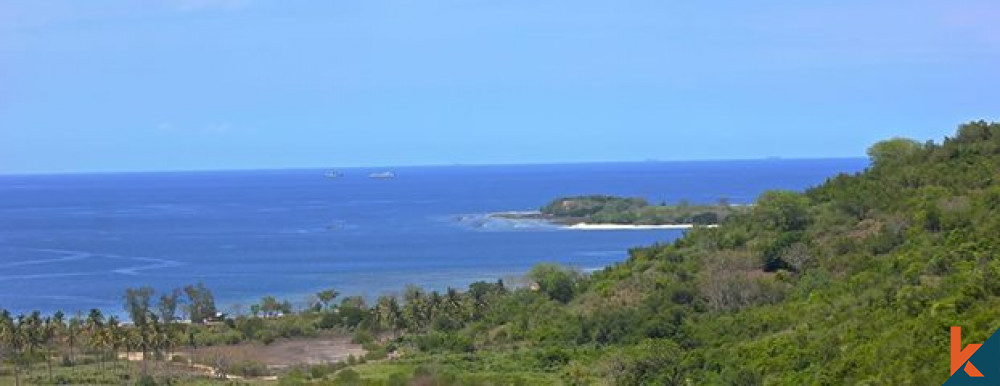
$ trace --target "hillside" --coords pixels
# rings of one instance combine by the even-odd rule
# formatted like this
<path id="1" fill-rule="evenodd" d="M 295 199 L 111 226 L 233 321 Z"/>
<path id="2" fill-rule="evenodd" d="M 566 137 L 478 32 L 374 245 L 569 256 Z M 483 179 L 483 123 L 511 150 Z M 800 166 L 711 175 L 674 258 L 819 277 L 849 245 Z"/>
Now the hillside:
<path id="1" fill-rule="evenodd" d="M 447 323 L 435 318 L 428 326 L 415 326 L 393 345 L 406 353 L 399 361 L 353 368 L 364 378 L 401 380 L 407 377 L 464 383 L 494 379 L 505 382 L 587 384 L 941 384 L 948 376 L 949 325 L 963 326 L 964 342 L 982 342 L 1000 326 L 1000 238 L 1000 124 L 979 121 L 962 125 L 955 135 L 939 143 L 892 139 L 870 147 L 871 166 L 861 174 L 836 176 L 804 193 L 776 191 L 763 194 L 749 213 L 729 216 L 718 229 L 696 229 L 672 244 L 635 248 L 627 261 L 587 277 L 565 269 L 542 265 L 531 273 L 540 290 L 496 291 L 482 312 Z"/>

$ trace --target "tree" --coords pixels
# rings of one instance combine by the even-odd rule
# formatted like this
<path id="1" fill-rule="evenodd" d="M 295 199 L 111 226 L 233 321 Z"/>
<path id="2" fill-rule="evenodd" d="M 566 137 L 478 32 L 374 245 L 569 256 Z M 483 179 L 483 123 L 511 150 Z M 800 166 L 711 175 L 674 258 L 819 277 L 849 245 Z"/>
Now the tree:
<path id="1" fill-rule="evenodd" d="M 9 352 L 8 356 L 13 366 L 13 372 L 15 379 L 15 385 L 20 385 L 20 367 L 21 367 L 24 342 L 24 335 L 22 332 L 24 317 L 23 315 L 18 315 L 15 320 L 7 310 L 3 310 L 0 314 L 0 342 L 1 348 L 6 347 Z M 0 350 L 0 357 L 2 357 L 2 350 Z"/>
<path id="2" fill-rule="evenodd" d="M 280 315 L 282 307 L 280 302 L 276 298 L 272 296 L 266 296 L 261 299 L 259 307 L 261 311 L 265 317 L 275 317 Z"/>
<path id="3" fill-rule="evenodd" d="M 215 317 L 217 313 L 214 296 L 210 290 L 202 283 L 195 285 L 185 286 L 184 291 L 188 298 L 189 315 L 192 323 L 203 323 L 209 318 Z"/>
<path id="4" fill-rule="evenodd" d="M 374 314 L 378 326 L 390 329 L 395 339 L 396 334 L 401 318 L 401 314 L 398 302 L 395 297 L 389 296 L 380 296 L 377 300 Z"/>
<path id="5" fill-rule="evenodd" d="M 331 303 L 341 294 L 333 289 L 329 289 L 318 292 L 316 296 L 322 304 L 324 309 L 328 309 Z"/>
<path id="6" fill-rule="evenodd" d="M 349 296 L 341 299 L 341 307 L 347 307 L 360 308 L 362 309 L 367 308 L 364 298 L 360 296 Z"/>
<path id="7" fill-rule="evenodd" d="M 176 320 L 176 316 L 178 304 L 181 294 L 181 290 L 176 289 L 167 294 L 161 295 L 157 306 L 159 314 L 160 320 L 166 323 L 171 323 Z"/>
<path id="8" fill-rule="evenodd" d="M 538 264 L 532 268 L 527 277 L 537 285 L 539 290 L 551 299 L 564 303 L 572 299 L 576 291 L 577 282 L 583 277 L 579 271 L 566 267 L 554 264 Z"/>
<path id="9" fill-rule="evenodd" d="M 49 321 L 51 337 L 51 343 L 50 352 L 54 351 L 58 353 L 61 340 L 62 340 L 65 333 L 66 326 L 65 321 L 65 314 L 61 311 L 56 311 L 52 316 Z M 50 365 L 50 374 L 51 372 L 51 362 Z"/>
<path id="10" fill-rule="evenodd" d="M 51 317 L 47 317 L 43 319 L 41 330 L 41 342 L 44 352 L 49 382 L 53 382 L 52 356 L 54 341 L 56 338 L 56 328 L 52 321 Z"/>
<path id="11" fill-rule="evenodd" d="M 106 350 L 110 349 L 112 354 L 111 356 L 113 365 L 117 360 L 118 354 L 118 350 L 121 346 L 123 332 L 121 328 L 120 323 L 117 317 L 112 316 L 107 319 L 106 327 L 103 332 L 101 342 L 105 349 Z"/>
<path id="12" fill-rule="evenodd" d="M 460 316 L 462 313 L 463 297 L 461 293 L 457 289 L 449 287 L 446 292 L 444 304 L 445 304 L 445 308 L 450 315 L 455 316 Z"/>
<path id="13" fill-rule="evenodd" d="M 102 312 L 98 309 L 92 309 L 88 315 L 84 326 L 88 336 L 88 342 L 91 348 L 97 352 L 101 352 L 101 342 L 103 338 L 102 336 L 104 329 L 104 317 Z M 103 364 L 103 355 L 99 360 Z"/>
<path id="14" fill-rule="evenodd" d="M 402 313 L 406 326 L 412 332 L 422 331 L 426 326 L 429 319 L 429 313 L 430 309 L 424 291 L 419 287 L 409 283 L 404 290 L 403 298 L 404 304 Z"/>
<path id="15" fill-rule="evenodd" d="M 22 330 L 24 334 L 28 357 L 26 358 L 29 362 L 35 357 L 36 350 L 45 345 L 45 337 L 43 319 L 40 312 L 36 310 L 30 313 L 24 323 L 24 327 Z M 28 368 L 30 369 L 30 363 Z"/>
<path id="16" fill-rule="evenodd" d="M 14 332 L 14 328 L 13 321 L 8 310 L 3 310 L 0 313 L 0 366 L 2 366 L 6 357 L 13 355 L 11 354 L 5 356 L 5 351 L 9 350 L 12 352 L 13 341 L 12 337 Z"/>
<path id="17" fill-rule="evenodd" d="M 69 347 L 69 364 L 74 365 L 76 360 L 75 355 L 75 348 L 78 343 L 83 324 L 83 319 L 80 313 L 78 311 L 77 314 L 70 318 L 67 324 L 66 335 L 66 340 Z"/>
<path id="18" fill-rule="evenodd" d="M 759 222 L 764 228 L 781 232 L 788 231 L 796 231 L 804 229 L 809 222 L 808 209 L 808 198 L 798 193 L 790 191 L 776 191 L 772 190 L 764 193 L 759 197 L 752 213 L 755 220 Z"/>
<path id="19" fill-rule="evenodd" d="M 359 296 L 350 296 L 342 299 L 338 312 L 342 319 L 344 325 L 352 328 L 357 326 L 368 317 L 370 316 L 367 309 L 364 298 Z"/>
<path id="20" fill-rule="evenodd" d="M 495 283 L 491 283 L 482 281 L 471 283 L 466 297 L 468 304 L 470 319 L 478 319 L 484 314 L 490 305 L 492 299 L 507 294 L 503 280 L 499 280 Z"/>
<path id="21" fill-rule="evenodd" d="M 910 156 L 921 150 L 923 145 L 916 141 L 904 138 L 895 138 L 879 142 L 871 146 L 867 151 L 867 153 L 873 164 L 878 167 L 894 165 L 904 161 Z"/>
<path id="22" fill-rule="evenodd" d="M 130 318 L 135 325 L 140 326 L 145 325 L 148 321 L 148 316 L 150 312 L 150 301 L 154 291 L 151 287 L 145 286 L 143 287 L 126 289 L 124 309 L 129 314 Z"/>

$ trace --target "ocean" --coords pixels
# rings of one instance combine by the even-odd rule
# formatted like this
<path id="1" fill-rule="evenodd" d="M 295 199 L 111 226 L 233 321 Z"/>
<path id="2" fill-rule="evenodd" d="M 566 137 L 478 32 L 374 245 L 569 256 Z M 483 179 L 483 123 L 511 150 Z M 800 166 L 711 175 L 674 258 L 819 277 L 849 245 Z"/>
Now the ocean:
<path id="1" fill-rule="evenodd" d="M 662 162 L 497 166 L 458 166 L 337 169 L 345 176 L 327 179 L 321 169 L 250 171 L 123 173 L 0 176 L 0 307 L 14 312 L 99 309 L 121 315 L 124 288 L 148 285 L 161 292 L 201 281 L 213 290 L 223 311 L 244 311 L 261 296 L 272 295 L 302 304 L 310 293 L 332 287 L 346 295 L 374 296 L 397 293 L 408 283 L 431 289 L 462 288 L 474 280 L 515 279 L 539 262 L 556 262 L 591 271 L 626 259 L 627 248 L 671 241 L 684 233 L 680 230 L 579 231 L 536 222 L 490 219 L 488 212 L 534 210 L 557 196 L 588 194 L 642 196 L 653 202 L 716 203 L 723 197 L 734 203 L 748 203 L 767 189 L 803 190 L 841 172 L 857 172 L 867 166 L 867 159 Z M 370 179 L 367 174 L 385 170 L 395 171 L 395 179 Z"/>

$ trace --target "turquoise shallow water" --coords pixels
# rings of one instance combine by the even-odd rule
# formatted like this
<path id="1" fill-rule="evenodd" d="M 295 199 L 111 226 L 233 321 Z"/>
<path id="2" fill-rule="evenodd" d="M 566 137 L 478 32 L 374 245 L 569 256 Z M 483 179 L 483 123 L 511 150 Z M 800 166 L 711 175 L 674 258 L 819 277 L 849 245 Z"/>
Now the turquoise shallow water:
<path id="1" fill-rule="evenodd" d="M 484 214 L 498 211 L 533 210 L 556 196 L 593 193 L 643 196 L 653 201 L 715 202 L 722 196 L 735 203 L 747 203 L 766 189 L 803 189 L 837 173 L 858 171 L 867 165 L 864 159 L 782 160 L 506 166 L 393 167 L 398 177 L 389 181 L 366 178 L 375 169 L 343 169 L 345 177 L 326 179 L 322 170 L 308 170 L 0 176 L 0 307 L 16 311 L 99 308 L 120 314 L 122 290 L 130 286 L 149 285 L 161 290 L 204 281 L 224 305 L 246 305 L 265 293 L 301 300 L 315 290 L 332 286 L 344 293 L 372 296 L 399 290 L 407 283 L 438 288 L 519 275 L 538 262 L 555 261 L 590 270 L 624 259 L 629 247 L 669 241 L 683 234 L 677 230 L 621 231 L 573 231 L 537 223 L 490 220 Z"/>

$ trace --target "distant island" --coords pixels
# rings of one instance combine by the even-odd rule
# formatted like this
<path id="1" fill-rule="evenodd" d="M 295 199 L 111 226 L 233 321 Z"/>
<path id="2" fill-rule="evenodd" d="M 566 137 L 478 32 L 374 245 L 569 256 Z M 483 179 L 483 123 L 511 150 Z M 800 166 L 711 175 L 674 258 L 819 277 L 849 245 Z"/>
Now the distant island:
<path id="1" fill-rule="evenodd" d="M 564 225 L 598 224 L 648 226 L 717 225 L 726 217 L 744 209 L 744 207 L 730 205 L 724 198 L 715 204 L 693 204 L 683 201 L 675 205 L 651 205 L 646 199 L 637 197 L 623 197 L 607 195 L 586 195 L 556 198 L 535 212 L 512 212 L 496 213 L 491 216 L 502 218 L 542 220 Z"/>

